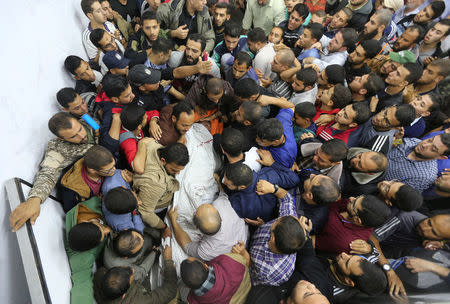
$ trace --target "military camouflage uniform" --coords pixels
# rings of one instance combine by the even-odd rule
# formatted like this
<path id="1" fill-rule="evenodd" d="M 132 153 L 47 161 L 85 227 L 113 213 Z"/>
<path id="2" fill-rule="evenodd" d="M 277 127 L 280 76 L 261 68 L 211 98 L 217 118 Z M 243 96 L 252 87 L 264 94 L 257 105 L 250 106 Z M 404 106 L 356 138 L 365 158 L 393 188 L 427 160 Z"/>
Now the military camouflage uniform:
<path id="1" fill-rule="evenodd" d="M 28 198 L 37 197 L 41 199 L 41 202 L 44 202 L 55 186 L 60 176 L 63 169 L 71 165 L 83 156 L 89 148 L 98 143 L 98 136 L 95 136 L 91 127 L 87 125 L 84 121 L 80 120 L 80 122 L 85 128 L 87 133 L 88 141 L 87 143 L 79 144 L 70 143 L 57 138 L 50 140 L 47 147 L 44 158 L 40 165 L 40 171 L 36 174 L 33 187 L 28 194 Z"/>

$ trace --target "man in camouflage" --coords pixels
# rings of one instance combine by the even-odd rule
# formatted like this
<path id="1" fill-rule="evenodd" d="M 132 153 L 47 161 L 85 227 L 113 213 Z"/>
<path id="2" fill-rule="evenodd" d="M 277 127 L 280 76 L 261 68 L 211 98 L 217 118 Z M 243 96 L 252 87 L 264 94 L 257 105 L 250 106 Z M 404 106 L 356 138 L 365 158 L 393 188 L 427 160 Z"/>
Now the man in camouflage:
<path id="1" fill-rule="evenodd" d="M 85 154 L 88 149 L 98 142 L 98 136 L 94 134 L 93 129 L 83 121 L 79 121 L 68 113 L 61 112 L 54 115 L 48 122 L 48 126 L 51 132 L 57 136 L 57 138 L 50 140 L 47 147 L 44 158 L 40 165 L 41 168 L 35 177 L 34 184 L 28 195 L 28 199 L 13 210 L 10 216 L 10 223 L 15 233 L 29 218 L 33 225 L 40 212 L 40 204 L 45 201 L 50 194 L 57 182 L 61 174 L 63 169 L 71 165 Z"/>

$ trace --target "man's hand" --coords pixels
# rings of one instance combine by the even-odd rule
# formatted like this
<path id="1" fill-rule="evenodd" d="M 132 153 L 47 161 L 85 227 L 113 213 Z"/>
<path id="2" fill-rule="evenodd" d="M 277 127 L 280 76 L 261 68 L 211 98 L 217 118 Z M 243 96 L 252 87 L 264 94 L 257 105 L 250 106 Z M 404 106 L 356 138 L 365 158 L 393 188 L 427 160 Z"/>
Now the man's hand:
<path id="1" fill-rule="evenodd" d="M 319 41 L 315 43 L 310 47 L 313 48 L 314 48 L 320 51 L 322 51 L 322 45 L 320 41 Z"/>
<path id="2" fill-rule="evenodd" d="M 438 58 L 436 57 L 430 56 L 426 58 L 425 57 L 424 64 L 427 65 L 428 65 L 432 62 Z"/>
<path id="3" fill-rule="evenodd" d="M 293 165 L 290 169 L 290 170 L 296 172 L 300 172 L 300 169 L 297 163 L 295 161 Z"/>
<path id="4" fill-rule="evenodd" d="M 379 100 L 376 96 L 374 96 L 371 98 L 370 105 L 369 103 L 370 110 L 371 112 L 375 112 L 378 104 Z"/>
<path id="5" fill-rule="evenodd" d="M 327 114 L 323 114 L 319 116 L 319 117 L 315 122 L 316 125 L 321 126 L 326 125 L 333 121 L 335 118 L 335 116 L 333 115 Z"/>
<path id="6" fill-rule="evenodd" d="M 273 47 L 275 51 L 276 52 L 277 52 L 282 49 L 285 49 L 290 48 L 283 43 L 281 42 L 278 44 L 273 46 Z"/>
<path id="7" fill-rule="evenodd" d="M 167 245 L 163 248 L 163 252 L 162 250 L 164 260 L 172 260 L 172 247 L 168 245 Z"/>
<path id="8" fill-rule="evenodd" d="M 312 221 L 308 219 L 308 218 L 304 216 L 300 216 L 299 219 L 301 226 L 309 233 L 312 229 Z"/>
<path id="9" fill-rule="evenodd" d="M 258 227 L 264 224 L 265 222 L 259 217 L 258 216 L 256 220 L 253 220 L 248 218 L 244 218 L 244 221 L 248 224 Z"/>
<path id="10" fill-rule="evenodd" d="M 114 33 L 114 38 L 119 41 L 121 41 L 121 35 L 120 31 L 116 29 L 116 31 Z"/>
<path id="11" fill-rule="evenodd" d="M 367 254 L 371 252 L 372 250 L 372 246 L 367 242 L 361 239 L 359 239 L 352 241 L 350 244 L 350 249 L 351 249 L 350 253 L 353 254 Z"/>
<path id="12" fill-rule="evenodd" d="M 313 57 L 306 57 L 308 58 L 304 58 L 302 61 L 302 62 L 304 65 L 307 64 L 312 64 L 315 58 Z"/>
<path id="13" fill-rule="evenodd" d="M 220 192 L 224 191 L 223 187 L 221 183 L 220 177 L 218 173 L 214 173 L 213 176 L 218 186 Z"/>
<path id="14" fill-rule="evenodd" d="M 121 171 L 121 175 L 124 181 L 128 183 L 131 183 L 133 180 L 133 173 L 126 169 L 125 169 Z"/>
<path id="15" fill-rule="evenodd" d="M 114 20 L 118 20 L 117 19 L 119 15 L 117 11 L 113 10 L 112 9 L 113 18 Z"/>
<path id="16" fill-rule="evenodd" d="M 189 30 L 186 24 L 180 26 L 176 29 L 171 31 L 170 33 L 172 38 L 174 38 L 185 39 L 187 36 L 189 32 Z"/>
<path id="17" fill-rule="evenodd" d="M 314 134 L 313 134 L 309 132 L 305 132 L 307 133 L 303 133 L 300 137 L 301 142 L 302 141 L 308 138 L 313 138 L 315 137 Z"/>
<path id="18" fill-rule="evenodd" d="M 312 68 L 315 72 L 319 74 L 321 73 L 320 68 L 318 65 L 314 64 L 310 63 L 312 64 L 304 64 L 304 68 L 306 69 L 307 68 Z"/>
<path id="19" fill-rule="evenodd" d="M 268 77 L 264 77 L 264 76 L 260 78 L 259 77 L 260 85 L 266 88 L 270 86 L 272 84 L 272 80 Z"/>
<path id="20" fill-rule="evenodd" d="M 177 46 L 179 47 L 175 50 L 182 52 L 184 52 L 186 48 L 186 46 L 184 45 L 180 45 L 182 46 Z"/>
<path id="21" fill-rule="evenodd" d="M 13 232 L 15 232 L 24 225 L 27 220 L 30 220 L 30 223 L 34 225 L 35 222 L 40 213 L 40 208 L 41 200 L 37 197 L 31 197 L 26 201 L 18 205 L 15 210 L 14 209 L 10 215 L 10 223 Z"/>
<path id="22" fill-rule="evenodd" d="M 238 241 L 238 243 L 233 246 L 232 249 L 231 253 L 235 253 L 243 255 L 241 254 L 245 253 L 243 252 L 246 251 L 244 242 L 242 241 Z"/>
<path id="23" fill-rule="evenodd" d="M 435 250 L 440 249 L 441 249 L 444 247 L 444 243 L 441 241 L 424 240 L 422 244 L 424 248 L 435 251 Z M 444 172 L 441 174 L 449 174 L 450 172 L 446 171 L 448 172 Z"/>
<path id="24" fill-rule="evenodd" d="M 171 224 L 176 223 L 178 216 L 177 206 L 173 206 L 175 207 L 169 208 L 168 212 L 168 216 L 170 220 L 173 223 Z"/>
<path id="25" fill-rule="evenodd" d="M 260 180 L 257 182 L 256 189 L 256 193 L 259 195 L 272 194 L 275 192 L 275 188 L 274 185 L 269 182 L 265 180 Z"/>
<path id="26" fill-rule="evenodd" d="M 387 272 L 388 283 L 389 289 L 389 293 L 392 297 L 393 294 L 394 296 L 401 295 L 406 296 L 406 292 L 402 282 L 401 280 L 393 270 L 391 270 Z"/>
<path id="27" fill-rule="evenodd" d="M 196 65 L 197 65 L 198 73 L 203 74 L 207 74 L 211 71 L 212 67 L 212 62 L 208 61 L 210 60 L 203 61 L 201 57 L 202 56 L 200 56 Z"/>
<path id="28" fill-rule="evenodd" d="M 172 232 L 169 226 L 165 226 L 167 227 L 163 230 L 161 237 L 163 239 L 165 239 L 167 237 L 172 237 Z"/>
<path id="29" fill-rule="evenodd" d="M 261 149 L 258 149 L 257 152 L 258 156 L 259 154 L 260 159 L 257 159 L 257 163 L 258 161 L 261 165 L 269 167 L 272 166 L 275 161 L 274 160 L 272 156 L 270 151 Z"/>
<path id="30" fill-rule="evenodd" d="M 149 131 L 152 136 L 158 141 L 159 141 L 162 135 L 162 131 L 158 123 L 158 120 L 152 118 L 149 125 Z"/>

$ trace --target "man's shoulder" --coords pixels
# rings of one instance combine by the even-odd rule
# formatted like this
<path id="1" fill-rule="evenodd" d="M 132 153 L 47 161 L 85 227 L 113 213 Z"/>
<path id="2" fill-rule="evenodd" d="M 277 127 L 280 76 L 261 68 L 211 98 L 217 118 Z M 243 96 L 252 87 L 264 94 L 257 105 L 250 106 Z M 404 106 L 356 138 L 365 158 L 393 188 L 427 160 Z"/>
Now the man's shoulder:
<path id="1" fill-rule="evenodd" d="M 66 156 L 83 153 L 93 145 L 89 144 L 76 144 L 67 142 L 57 138 L 56 138 L 49 140 L 46 151 L 56 151 Z"/>

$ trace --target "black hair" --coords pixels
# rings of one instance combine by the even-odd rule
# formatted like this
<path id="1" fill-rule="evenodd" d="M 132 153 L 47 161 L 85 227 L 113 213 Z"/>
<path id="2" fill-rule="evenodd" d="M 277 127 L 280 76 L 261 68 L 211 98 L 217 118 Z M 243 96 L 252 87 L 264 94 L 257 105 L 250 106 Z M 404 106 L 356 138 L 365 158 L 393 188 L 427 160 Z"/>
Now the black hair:
<path id="1" fill-rule="evenodd" d="M 411 25 L 405 30 L 409 30 L 407 29 L 418 31 L 418 37 L 412 42 L 416 44 L 421 42 L 423 39 L 426 33 L 425 34 L 425 30 L 421 25 L 415 24 Z"/>
<path id="2" fill-rule="evenodd" d="M 219 78 L 212 77 L 207 80 L 205 88 L 206 93 L 209 93 L 217 95 L 224 91 L 224 83 L 223 79 Z"/>
<path id="3" fill-rule="evenodd" d="M 187 259 L 181 263 L 180 268 L 180 275 L 183 281 L 188 287 L 192 289 L 196 289 L 200 288 L 208 276 L 208 271 L 205 267 L 203 263 L 196 259 L 192 261 Z"/>
<path id="4" fill-rule="evenodd" d="M 247 187 L 252 183 L 253 179 L 253 173 L 251 169 L 246 165 L 242 163 L 233 163 L 235 164 L 230 164 L 226 167 L 225 172 L 225 174 L 226 178 L 230 180 L 236 187 L 240 186 L 244 186 Z"/>
<path id="5" fill-rule="evenodd" d="M 147 10 L 149 11 L 144 12 L 141 17 L 141 25 L 143 25 L 145 19 L 146 20 L 156 20 L 158 24 L 160 23 L 157 17 L 157 13 L 151 10 Z"/>
<path id="6" fill-rule="evenodd" d="M 403 67 L 408 70 L 409 74 L 405 78 L 409 85 L 410 84 L 417 82 L 417 80 L 419 80 L 423 73 L 423 69 L 421 65 L 415 62 L 408 62 L 403 64 Z"/>
<path id="7" fill-rule="evenodd" d="M 293 8 L 291 13 L 291 15 L 293 11 L 296 11 L 299 15 L 299 16 L 303 18 L 304 22 L 310 12 L 308 6 L 302 3 L 297 3 Z"/>
<path id="8" fill-rule="evenodd" d="M 69 248 L 75 251 L 82 252 L 89 250 L 96 247 L 101 243 L 101 239 L 102 235 L 100 228 L 92 222 L 82 222 L 72 227 L 69 232 L 68 237 Z"/>
<path id="9" fill-rule="evenodd" d="M 389 219 L 391 212 L 389 206 L 384 202 L 375 196 L 371 195 L 364 195 L 361 202 L 361 210 L 358 211 L 358 216 L 361 220 L 362 225 L 366 227 L 376 228 L 382 225 Z"/>
<path id="10" fill-rule="evenodd" d="M 113 267 L 108 270 L 103 278 L 101 285 L 102 293 L 107 299 L 112 300 L 122 297 L 126 293 L 130 287 L 130 279 L 133 273 L 131 267 Z"/>
<path id="11" fill-rule="evenodd" d="M 227 22 L 225 25 L 224 34 L 225 36 L 229 36 L 233 38 L 239 38 L 241 34 L 242 30 L 242 25 L 236 22 Z"/>
<path id="12" fill-rule="evenodd" d="M 231 13 L 231 6 L 229 5 L 225 2 L 220 2 L 216 4 L 216 9 L 219 8 L 221 9 L 226 8 L 227 10 L 226 9 L 226 14 L 230 15 Z"/>
<path id="13" fill-rule="evenodd" d="M 103 77 L 102 84 L 102 86 L 104 91 L 107 96 L 107 97 L 112 98 L 114 97 L 119 98 L 122 93 L 129 87 L 129 81 L 124 77 L 125 76 L 108 73 Z"/>
<path id="14" fill-rule="evenodd" d="M 403 211 L 413 211 L 417 209 L 421 206 L 423 202 L 423 198 L 421 193 L 416 189 L 412 188 L 409 184 L 403 184 L 398 190 L 395 194 L 393 198 L 390 199 L 393 205 L 394 205 L 398 208 Z"/>
<path id="15" fill-rule="evenodd" d="M 219 0 L 207 0 L 207 3 L 206 3 L 208 7 L 213 6 L 211 5 L 216 5 L 218 1 Z"/>
<path id="16" fill-rule="evenodd" d="M 346 144 L 343 140 L 339 139 L 333 139 L 323 143 L 320 148 L 321 148 L 322 152 L 329 156 L 330 156 L 330 161 L 332 162 L 336 162 L 344 160 L 346 158 L 348 151 L 347 145 Z"/>
<path id="17" fill-rule="evenodd" d="M 203 234 L 212 236 L 213 235 L 214 235 L 220 230 L 222 221 L 221 217 L 218 211 L 216 210 L 215 214 L 211 214 L 206 218 L 198 217 L 196 212 L 194 215 L 193 220 L 194 225 L 203 233 Z"/>
<path id="18" fill-rule="evenodd" d="M 352 105 L 352 109 L 356 112 L 356 116 L 354 117 L 353 122 L 358 123 L 356 124 L 361 125 L 368 121 L 371 115 L 371 112 L 368 104 L 360 102 L 358 102 L 353 104 Z"/>
<path id="19" fill-rule="evenodd" d="M 445 145 L 446 145 L 447 149 L 443 154 L 443 156 L 448 156 L 450 153 L 450 134 L 446 133 L 442 133 L 441 135 L 440 133 L 442 143 Z"/>
<path id="20" fill-rule="evenodd" d="M 361 258 L 360 265 L 363 274 L 358 276 L 351 274 L 348 277 L 355 283 L 355 287 L 361 291 L 372 296 L 377 295 L 382 293 L 386 290 L 387 284 L 387 280 L 386 276 L 381 267 L 368 261 Z"/>
<path id="21" fill-rule="evenodd" d="M 174 163 L 179 166 L 186 166 L 189 161 L 189 154 L 187 148 L 184 144 L 180 143 L 174 143 L 166 146 L 162 148 L 158 149 L 158 151 L 160 158 L 164 158 L 167 164 L 168 163 Z"/>
<path id="22" fill-rule="evenodd" d="M 317 112 L 316 108 L 313 103 L 307 102 L 303 102 L 298 104 L 295 106 L 295 114 L 303 118 L 307 118 L 311 119 L 315 116 Z"/>
<path id="23" fill-rule="evenodd" d="M 358 36 L 356 30 L 352 28 L 342 28 L 340 31 L 343 37 L 343 47 L 347 47 L 348 53 L 353 52 L 353 51 L 355 48 Z"/>
<path id="24" fill-rule="evenodd" d="M 56 95 L 57 100 L 60 105 L 65 108 L 68 108 L 70 103 L 74 102 L 77 95 L 76 91 L 72 88 L 70 87 L 66 87 L 59 90 Z"/>
<path id="25" fill-rule="evenodd" d="M 290 254 L 294 253 L 298 251 L 302 248 L 305 243 L 307 239 L 307 235 L 298 221 L 295 217 L 289 215 L 287 216 L 283 216 L 273 230 L 275 241 L 275 245 L 278 251 L 284 254 Z"/>
<path id="26" fill-rule="evenodd" d="M 410 125 L 414 120 L 416 116 L 416 112 L 414 108 L 414 107 L 409 104 L 403 104 L 396 106 L 395 118 L 399 121 L 400 125 L 401 126 L 406 127 Z"/>
<path id="27" fill-rule="evenodd" d="M 237 157 L 242 153 L 243 149 L 244 141 L 244 137 L 241 131 L 231 128 L 227 128 L 223 130 L 223 131 L 220 138 L 220 144 L 223 150 L 232 157 Z"/>
<path id="28" fill-rule="evenodd" d="M 316 39 L 318 41 L 321 39 L 324 33 L 324 29 L 322 25 L 318 23 L 310 23 L 304 28 L 310 30 L 312 38 Z"/>
<path id="29" fill-rule="evenodd" d="M 282 137 L 284 133 L 284 129 L 282 124 L 278 119 L 274 118 L 270 118 L 265 120 L 258 126 L 257 131 L 257 137 L 261 140 L 274 141 L 279 139 L 282 138 Z"/>
<path id="30" fill-rule="evenodd" d="M 178 103 L 173 107 L 172 115 L 178 120 L 180 117 L 181 113 L 186 113 L 189 115 L 191 115 L 193 113 L 194 109 L 192 105 L 188 102 L 182 101 Z"/>
<path id="31" fill-rule="evenodd" d="M 438 22 L 436 23 L 439 23 L 445 26 L 448 26 L 449 28 L 445 34 L 444 36 L 448 36 L 450 33 L 450 19 L 442 19 Z"/>
<path id="32" fill-rule="evenodd" d="M 93 13 L 92 4 L 99 1 L 97 0 L 82 0 L 81 2 L 81 6 L 82 10 L 87 17 L 88 12 L 89 13 Z"/>
<path id="33" fill-rule="evenodd" d="M 95 29 L 90 33 L 89 38 L 91 42 L 92 42 L 95 47 L 102 49 L 102 47 L 100 43 L 100 41 L 107 32 L 103 29 Z"/>
<path id="34" fill-rule="evenodd" d="M 367 92 L 364 97 L 371 97 L 376 95 L 377 93 L 385 88 L 385 83 L 383 79 L 375 73 L 374 72 L 370 72 L 366 82 L 363 87 L 365 88 Z"/>
<path id="35" fill-rule="evenodd" d="M 248 120 L 252 125 L 254 125 L 261 119 L 262 113 L 262 108 L 260 104 L 256 101 L 248 101 L 241 104 L 242 109 L 244 113 L 244 120 Z"/>
<path id="36" fill-rule="evenodd" d="M 86 167 L 94 170 L 101 170 L 101 168 L 109 164 L 114 161 L 114 158 L 112 154 L 109 150 L 104 147 L 100 145 L 95 145 L 90 148 L 87 151 L 84 156 L 84 163 Z"/>
<path id="37" fill-rule="evenodd" d="M 318 78 L 317 73 L 314 69 L 310 68 L 305 68 L 307 69 L 302 69 L 296 73 L 296 76 L 297 80 L 302 81 L 305 87 L 308 86 L 314 86 L 317 81 Z"/>
<path id="38" fill-rule="evenodd" d="M 105 208 L 109 211 L 114 214 L 124 214 L 129 213 L 133 211 L 137 208 L 138 204 L 136 197 L 133 195 L 132 190 L 119 186 L 108 191 L 106 195 L 104 196 L 103 201 Z"/>
<path id="39" fill-rule="evenodd" d="M 386 170 L 388 163 L 387 156 L 380 152 L 370 151 L 374 154 L 369 158 L 376 164 L 377 168 L 373 171 L 365 172 L 368 173 L 377 173 Z"/>
<path id="40" fill-rule="evenodd" d="M 70 56 L 67 56 L 64 62 L 64 66 L 67 71 L 71 74 L 75 76 L 76 76 L 76 74 L 75 70 L 79 68 L 83 60 L 83 59 L 77 56 L 73 55 L 68 55 Z"/>
<path id="41" fill-rule="evenodd" d="M 72 115 L 66 112 L 58 112 L 51 117 L 48 123 L 48 127 L 51 132 L 55 135 L 59 137 L 59 133 L 61 130 L 65 130 L 73 128 L 72 127 L 72 121 L 74 118 Z"/>
<path id="42" fill-rule="evenodd" d="M 163 53 L 165 54 L 172 50 L 172 48 L 173 46 L 171 41 L 165 38 L 159 37 L 152 43 L 152 53 L 154 54 L 158 54 Z"/>
<path id="43" fill-rule="evenodd" d="M 260 91 L 259 86 L 256 82 L 256 81 L 250 78 L 241 78 L 235 83 L 234 87 L 234 91 L 235 95 L 241 97 L 239 98 L 248 99 L 255 94 L 259 94 Z"/>
<path id="44" fill-rule="evenodd" d="M 126 229 L 121 231 L 114 237 L 113 242 L 113 247 L 114 251 L 118 256 L 122 257 L 126 257 L 130 258 L 135 257 L 143 250 L 143 244 L 141 248 L 134 253 L 133 252 L 139 244 L 139 239 L 134 236 L 133 232 L 136 232 L 143 237 L 141 233 L 135 229 Z"/>
<path id="45" fill-rule="evenodd" d="M 146 112 L 144 108 L 140 106 L 135 103 L 130 103 L 125 106 L 120 114 L 120 117 L 122 124 L 123 127 L 130 131 L 135 131 L 142 122 Z"/>
<path id="46" fill-rule="evenodd" d="M 371 59 L 373 58 L 380 53 L 381 49 L 381 45 L 379 41 L 371 39 L 372 40 L 364 40 L 360 42 L 360 44 L 364 50 L 365 52 L 365 58 L 367 59 Z"/>
<path id="47" fill-rule="evenodd" d="M 345 79 L 345 71 L 344 67 L 337 64 L 331 64 L 333 65 L 328 65 L 325 69 L 325 73 L 327 77 L 327 80 L 329 84 L 343 84 Z"/>
<path id="48" fill-rule="evenodd" d="M 432 10 L 433 10 L 434 15 L 433 16 L 431 19 L 435 19 L 441 16 L 444 11 L 446 6 L 444 2 L 445 1 L 432 1 L 430 5 Z"/>
<path id="49" fill-rule="evenodd" d="M 247 52 L 243 52 L 241 51 L 236 55 L 235 60 L 238 64 L 239 65 L 246 64 L 247 68 L 251 67 L 252 61 L 251 57 Z"/>
<path id="50" fill-rule="evenodd" d="M 341 109 L 348 105 L 352 100 L 352 95 L 350 89 L 339 83 L 334 86 L 333 96 L 332 94 L 331 99 L 333 102 L 333 108 L 337 108 Z"/>
<path id="51" fill-rule="evenodd" d="M 313 185 L 311 188 L 311 192 L 314 202 L 319 205 L 327 205 L 334 202 L 339 198 L 340 194 L 340 188 L 338 184 L 332 178 L 324 176 L 326 177 L 320 179 L 319 185 Z"/>
<path id="52" fill-rule="evenodd" d="M 251 29 L 247 34 L 247 39 L 252 42 L 259 42 L 263 43 L 267 41 L 267 38 L 265 33 L 263 29 L 258 27 Z"/>
<path id="53" fill-rule="evenodd" d="M 206 40 L 204 36 L 198 33 L 192 33 L 187 36 L 187 40 L 191 40 L 196 42 L 200 42 L 201 46 L 200 52 L 201 51 L 202 53 L 205 49 L 206 45 Z"/>

